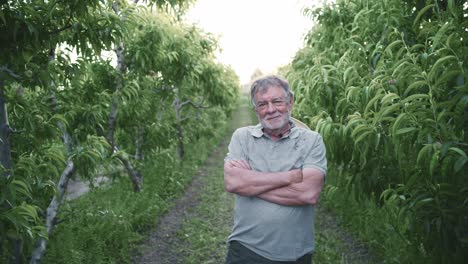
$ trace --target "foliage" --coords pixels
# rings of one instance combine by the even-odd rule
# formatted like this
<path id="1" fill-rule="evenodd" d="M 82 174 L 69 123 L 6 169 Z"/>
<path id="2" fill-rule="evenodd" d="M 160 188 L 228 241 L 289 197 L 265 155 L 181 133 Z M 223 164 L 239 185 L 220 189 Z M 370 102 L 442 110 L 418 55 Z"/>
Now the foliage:
<path id="1" fill-rule="evenodd" d="M 174 141 L 176 114 L 173 110 L 174 106 L 174 100 L 178 98 L 183 101 L 190 101 L 196 104 L 204 103 L 204 107 L 221 106 L 227 115 L 237 99 L 237 87 L 238 80 L 232 70 L 214 62 L 215 40 L 195 27 L 176 23 L 173 18 L 160 14 L 156 17 L 150 13 L 140 12 L 141 23 L 137 23 L 127 41 L 126 55 L 129 72 L 125 81 L 126 85 L 122 99 L 122 110 L 118 121 L 124 131 L 120 131 L 119 140 L 134 145 L 128 140 L 135 139 L 139 131 L 143 131 L 145 143 L 142 147 L 148 150 L 157 147 L 167 146 Z M 210 126 L 203 117 L 205 110 L 184 108 L 184 116 L 192 117 L 185 120 L 183 125 L 187 132 L 203 130 L 205 125 Z M 124 133 L 132 136 L 126 137 Z"/>
<path id="2" fill-rule="evenodd" d="M 317 25 L 307 34 L 305 47 L 296 54 L 287 75 L 296 94 L 296 114 L 321 133 L 327 146 L 327 155 L 333 166 L 343 166 L 350 176 L 339 178 L 335 187 L 348 195 L 349 199 L 360 199 L 362 195 L 379 200 L 380 206 L 391 206 L 397 211 L 398 221 L 404 223 L 397 230 L 407 240 L 406 249 L 415 256 L 411 261 L 453 262 L 460 261 L 467 248 L 466 198 L 468 194 L 467 181 L 467 134 L 468 118 L 466 114 L 468 105 L 467 68 L 464 64 L 468 56 L 466 10 L 461 1 L 378 1 L 342 0 L 316 9 L 306 9 L 304 13 L 316 19 Z M 376 234 L 379 239 L 384 239 L 386 235 Z"/>
<path id="3" fill-rule="evenodd" d="M 174 138 L 175 124 L 172 104 L 175 97 L 205 104 L 199 109 L 187 108 L 183 110 L 185 118 L 179 126 L 185 130 L 184 143 L 189 144 L 215 135 L 212 129 L 217 123 L 215 117 L 228 115 L 237 99 L 238 80 L 232 70 L 214 62 L 215 40 L 197 28 L 183 24 L 163 11 L 179 17 L 191 2 L 180 0 L 163 0 L 147 1 L 159 13 L 151 13 L 148 8 L 121 1 L 86 0 L 88 1 L 2 1 L 0 15 L 0 100 L 5 114 L 1 121 L 3 133 L 0 156 L 12 160 L 11 168 L 4 168 L 0 177 L 0 263 L 12 255 L 13 239 L 21 242 L 23 249 L 23 260 L 27 260 L 36 239 L 47 236 L 45 229 L 45 211 L 53 197 L 57 197 L 58 182 L 68 160 L 72 160 L 79 178 L 90 179 L 100 173 L 120 171 L 120 161 L 114 158 L 119 155 L 133 160 L 134 155 L 129 153 L 143 152 L 149 157 L 156 155 L 174 155 L 176 142 Z M 113 153 L 104 137 L 108 129 L 109 115 L 115 97 L 120 102 L 117 129 L 118 152 Z M 115 68 L 113 59 L 104 59 L 103 54 L 108 54 L 123 41 L 127 69 L 122 71 Z M 123 80 L 123 89 L 115 90 L 116 80 Z M 150 165 L 138 160 L 139 169 L 147 171 L 144 167 Z M 126 224 L 121 229 L 123 233 L 130 227 Z M 117 6 L 120 12 L 113 12 Z M 106 214 L 107 219 L 114 215 Z"/>
<path id="4" fill-rule="evenodd" d="M 174 156 L 174 150 L 169 148 L 164 150 L 152 152 L 144 161 L 143 172 L 146 176 L 143 191 L 139 193 L 132 192 L 128 187 L 129 183 L 127 177 L 116 177 L 111 186 L 107 188 L 94 189 L 89 194 L 67 204 L 60 216 L 61 221 L 57 228 L 56 233 L 51 239 L 51 244 L 44 263 L 131 263 L 131 258 L 135 251 L 135 247 L 142 241 L 144 232 L 150 229 L 161 215 L 166 212 L 176 197 L 181 195 L 202 163 L 221 137 L 225 134 L 226 122 L 221 118 L 218 124 L 213 127 L 214 136 L 208 135 L 203 135 L 198 142 L 193 142 L 188 148 L 188 154 L 182 167 L 179 162 Z M 215 113 L 211 118 L 219 115 Z"/>
<path id="5" fill-rule="evenodd" d="M 9 257 L 11 249 L 17 246 L 8 244 L 13 241 L 19 242 L 25 253 L 30 252 L 36 238 L 46 235 L 43 224 L 44 212 L 55 192 L 55 183 L 63 169 L 66 158 L 64 145 L 60 142 L 61 131 L 57 123 L 67 124 L 65 117 L 54 110 L 52 96 L 57 85 L 64 84 L 67 74 L 50 63 L 53 57 L 53 51 L 59 43 L 67 43 L 86 56 L 107 47 L 120 35 L 120 23 L 112 13 L 107 12 L 103 1 L 80 1 L 2 1 L 0 15 L 0 46 L 2 51 L 0 55 L 1 78 L 0 86 L 2 101 L 8 103 L 2 106 L 6 114 L 2 118 L 2 127 L 14 132 L 2 138 L 3 145 L 1 152 L 2 160 L 10 158 L 12 162 L 7 169 L 10 173 L 5 177 L 3 173 L 1 182 L 2 198 L 0 205 L 0 213 L 2 214 L 0 244 L 5 246 L 0 249 L 1 259 Z M 14 148 L 10 150 L 4 147 L 9 144 Z M 61 63 L 66 59 L 60 58 L 57 64 Z M 19 192 L 30 195 L 14 195 Z M 22 258 L 27 259 L 27 253 Z"/>

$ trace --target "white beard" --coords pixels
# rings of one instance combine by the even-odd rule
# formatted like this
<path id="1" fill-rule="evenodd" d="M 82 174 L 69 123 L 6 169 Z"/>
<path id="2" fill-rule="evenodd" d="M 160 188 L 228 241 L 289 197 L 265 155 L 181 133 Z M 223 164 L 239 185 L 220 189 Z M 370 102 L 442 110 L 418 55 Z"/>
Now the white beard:
<path id="1" fill-rule="evenodd" d="M 281 121 L 282 122 L 271 124 L 266 120 L 265 119 L 267 118 L 261 119 L 259 117 L 259 120 L 263 128 L 270 130 L 276 130 L 281 129 L 288 124 L 289 121 L 291 116 L 291 111 L 288 111 L 287 114 L 284 115 Z M 258 115 L 257 116 L 258 118 Z"/>

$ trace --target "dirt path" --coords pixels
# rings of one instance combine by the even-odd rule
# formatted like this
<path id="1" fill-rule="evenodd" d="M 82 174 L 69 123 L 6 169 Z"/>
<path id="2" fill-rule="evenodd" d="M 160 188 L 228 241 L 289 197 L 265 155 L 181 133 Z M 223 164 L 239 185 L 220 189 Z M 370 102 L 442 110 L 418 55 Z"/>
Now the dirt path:
<path id="1" fill-rule="evenodd" d="M 188 246 L 185 241 L 177 235 L 185 220 L 191 218 L 195 213 L 193 209 L 197 207 L 200 203 L 200 193 L 203 186 L 203 178 L 207 175 L 207 171 L 222 166 L 222 159 L 225 155 L 232 132 L 238 127 L 248 125 L 253 123 L 248 107 L 240 107 L 233 115 L 233 121 L 227 136 L 208 158 L 195 177 L 183 196 L 175 201 L 171 210 L 164 216 L 160 219 L 157 229 L 151 232 L 147 240 L 140 250 L 142 255 L 134 259 L 134 263 L 142 264 L 151 263 L 168 264 L 181 263 L 184 258 L 183 253 L 178 249 Z"/>
<path id="2" fill-rule="evenodd" d="M 234 196 L 226 193 L 222 186 L 222 168 L 223 160 L 231 135 L 235 128 L 255 123 L 250 107 L 242 106 L 234 114 L 230 131 L 226 137 L 209 157 L 197 174 L 183 196 L 175 201 L 171 210 L 160 219 L 156 229 L 150 233 L 147 240 L 139 249 L 140 255 L 134 259 L 134 264 L 150 263 L 167 264 L 184 263 L 223 263 L 226 250 L 225 240 L 230 230 L 232 223 L 232 215 Z M 332 213 L 322 208 L 317 208 L 316 230 L 317 236 L 323 245 L 321 248 L 325 254 L 329 252 L 337 252 L 334 260 L 327 261 L 326 263 L 374 263 L 366 247 L 357 242 L 349 235 L 340 229 Z"/>

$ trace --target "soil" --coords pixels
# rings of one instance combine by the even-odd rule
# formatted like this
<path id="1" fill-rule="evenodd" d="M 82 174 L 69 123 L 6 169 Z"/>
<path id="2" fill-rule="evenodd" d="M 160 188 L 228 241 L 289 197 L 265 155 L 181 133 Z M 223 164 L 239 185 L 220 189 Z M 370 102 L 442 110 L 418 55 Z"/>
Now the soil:
<path id="1" fill-rule="evenodd" d="M 176 249 L 181 247 L 185 242 L 180 239 L 177 234 L 183 223 L 183 221 L 189 217 L 191 213 L 190 209 L 196 207 L 200 202 L 199 195 L 201 187 L 202 189 L 201 179 L 204 175 L 205 168 L 202 168 L 194 178 L 190 185 L 185 192 L 184 196 L 175 201 L 170 211 L 160 219 L 155 230 L 151 231 L 145 243 L 140 248 L 141 255 L 134 258 L 134 263 L 140 263 L 138 264 L 149 263 L 169 264 L 178 263 L 180 259 L 183 259 L 176 250 Z"/>
<path id="2" fill-rule="evenodd" d="M 139 249 L 139 254 L 133 258 L 133 263 L 138 264 L 168 264 L 181 263 L 184 257 L 179 249 L 190 246 L 183 239 L 179 238 L 178 232 L 181 228 L 185 219 L 188 219 L 195 214 L 191 208 L 196 208 L 200 203 L 200 194 L 202 186 L 202 179 L 213 166 L 219 166 L 219 155 L 223 155 L 226 151 L 230 139 L 231 133 L 227 133 L 230 134 L 220 143 L 194 177 L 193 180 L 186 190 L 185 194 L 174 202 L 168 213 L 161 218 L 157 224 L 156 228 L 149 233 L 147 239 Z M 371 252 L 361 243 L 340 228 L 333 213 L 326 209 L 318 207 L 317 209 L 316 229 L 331 233 L 341 238 L 343 246 L 338 250 L 342 251 L 344 263 L 374 263 Z M 253 124 L 251 109 L 247 107 L 241 107 L 234 115 L 232 123 L 231 132 L 238 127 Z M 231 226 L 232 222 L 227 221 L 226 224 Z"/>
<path id="3" fill-rule="evenodd" d="M 134 257 L 134 264 L 169 264 L 180 263 L 180 260 L 184 258 L 177 249 L 186 246 L 184 241 L 178 237 L 177 233 L 182 226 L 184 219 L 187 219 L 195 213 L 189 209 L 196 208 L 200 202 L 200 191 L 202 187 L 202 179 L 213 166 L 219 166 L 218 160 L 220 155 L 224 155 L 230 140 L 231 133 L 228 134 L 211 154 L 195 176 L 183 196 L 176 200 L 171 210 L 160 219 L 155 230 L 151 231 L 146 241 L 139 250 L 141 255 Z M 230 132 L 233 132 L 235 128 L 247 125 L 251 122 L 251 115 L 247 113 L 248 109 L 240 108 L 234 115 Z"/>
<path id="4" fill-rule="evenodd" d="M 336 252 L 341 252 L 342 263 L 351 264 L 362 264 L 381 263 L 369 248 L 363 243 L 359 241 L 351 234 L 350 234 L 341 228 L 334 212 L 319 205 L 315 208 L 316 217 L 315 218 L 315 226 L 316 232 L 328 237 L 338 237 L 341 241 L 340 245 L 336 247 Z"/>
<path id="5" fill-rule="evenodd" d="M 107 185 L 109 182 L 109 178 L 104 176 L 100 176 L 95 178 L 92 182 L 83 180 L 78 177 L 76 178 L 78 179 L 70 179 L 67 188 L 66 195 L 66 199 L 68 200 L 72 200 L 77 198 L 90 191 L 90 184 L 94 187 L 101 187 Z"/>

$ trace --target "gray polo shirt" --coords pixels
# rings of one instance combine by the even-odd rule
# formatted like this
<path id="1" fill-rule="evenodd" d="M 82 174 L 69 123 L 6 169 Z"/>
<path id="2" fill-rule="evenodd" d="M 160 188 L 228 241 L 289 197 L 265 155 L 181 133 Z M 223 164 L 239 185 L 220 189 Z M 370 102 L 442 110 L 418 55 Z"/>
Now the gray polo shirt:
<path id="1" fill-rule="evenodd" d="M 234 224 L 232 232 L 227 241 L 235 240 L 256 253 L 266 258 L 277 261 L 293 261 L 306 254 L 314 251 L 314 206 L 310 205 L 292 206 L 279 205 L 259 198 L 236 195 L 235 207 Z M 326 174 L 326 166 L 325 147 L 321 136 L 316 132 L 297 127 L 292 122 L 292 127 L 290 133 L 279 140 L 274 141 L 264 133 L 260 124 L 237 129 L 232 136 L 226 160 L 246 160 L 253 170 L 263 172 L 277 172 L 303 168 L 316 168 Z"/>

